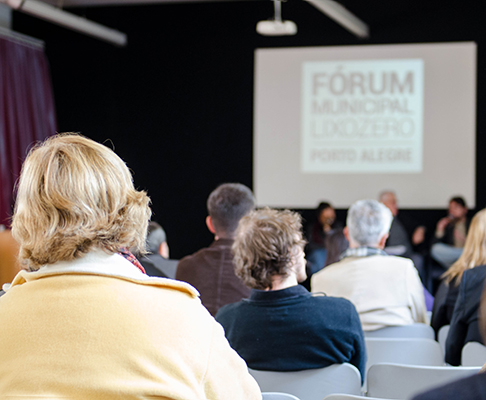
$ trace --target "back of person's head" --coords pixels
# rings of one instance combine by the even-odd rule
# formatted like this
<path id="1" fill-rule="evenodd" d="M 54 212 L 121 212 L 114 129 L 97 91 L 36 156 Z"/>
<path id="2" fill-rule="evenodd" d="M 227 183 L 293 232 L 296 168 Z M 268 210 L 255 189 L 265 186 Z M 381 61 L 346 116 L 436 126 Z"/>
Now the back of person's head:
<path id="1" fill-rule="evenodd" d="M 393 196 L 394 197 L 396 197 L 396 195 L 394 191 L 390 190 L 385 190 L 381 192 L 380 192 L 378 200 L 383 203 L 389 198 Z"/>
<path id="2" fill-rule="evenodd" d="M 150 253 L 155 254 L 159 253 L 160 246 L 166 241 L 166 234 L 164 230 L 161 225 L 154 221 L 150 221 L 148 225 L 146 242 L 147 244 L 147 251 Z"/>
<path id="3" fill-rule="evenodd" d="M 351 240 L 360 246 L 369 246 L 373 247 L 377 245 L 385 234 L 388 234 L 393 217 L 391 211 L 383 204 L 375 200 L 359 200 L 352 205 L 348 211 L 347 222 L 348 233 Z"/>
<path id="4" fill-rule="evenodd" d="M 464 208 L 467 208 L 466 202 L 464 198 L 460 196 L 454 196 L 456 197 L 452 197 L 449 201 L 449 205 L 451 203 L 455 203 L 459 205 Z"/>
<path id="5" fill-rule="evenodd" d="M 252 191 L 244 185 L 239 183 L 226 183 L 217 187 L 210 195 L 207 201 L 207 205 L 208 213 L 213 223 L 216 233 L 220 237 L 232 237 L 236 229 L 241 218 L 249 213 L 255 206 L 255 200 Z"/>
<path id="6" fill-rule="evenodd" d="M 326 236 L 325 241 L 327 252 L 326 260 L 324 266 L 327 266 L 336 262 L 340 260 L 340 255 L 349 247 L 349 243 L 344 234 L 342 229 L 338 229 Z"/>
<path id="7" fill-rule="evenodd" d="M 20 245 L 20 258 L 28 269 L 34 270 L 45 264 L 72 260 L 80 257 L 94 248 L 98 248 L 113 253 L 118 252 L 121 247 L 134 248 L 144 254 L 147 224 L 150 217 L 149 199 L 146 193 L 135 190 L 130 172 L 124 162 L 110 149 L 85 137 L 75 134 L 59 134 L 46 140 L 32 149 L 24 162 L 18 186 L 18 193 L 13 217 L 12 230 L 14 236 Z"/>
<path id="8" fill-rule="evenodd" d="M 385 190 L 380 193 L 379 197 L 379 201 L 389 208 L 392 213 L 393 216 L 396 216 L 398 213 L 398 207 L 397 200 L 395 192 L 394 192 L 390 190 Z"/>
<path id="9" fill-rule="evenodd" d="M 281 211 L 267 208 L 254 211 L 242 218 L 237 229 L 235 241 L 232 248 L 234 255 L 235 274 L 249 287 L 256 289 L 272 289 L 272 278 L 277 275 L 283 277 L 288 276 L 289 270 L 293 267 L 296 255 L 306 242 L 302 239 L 302 227 L 301 216 L 297 213 L 286 210 Z"/>
<path id="10" fill-rule="evenodd" d="M 474 268 L 474 267 L 486 264 L 486 209 L 483 209 L 474 216 L 471 222 L 462 253 L 458 260 L 442 275 L 448 283 L 455 278 L 455 282 L 458 286 L 465 270 Z"/>

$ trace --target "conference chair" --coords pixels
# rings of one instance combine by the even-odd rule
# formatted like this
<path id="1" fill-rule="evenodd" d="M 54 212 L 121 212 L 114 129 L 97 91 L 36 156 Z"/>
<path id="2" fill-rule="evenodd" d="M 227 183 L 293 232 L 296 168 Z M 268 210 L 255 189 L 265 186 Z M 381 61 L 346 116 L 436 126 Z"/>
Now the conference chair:
<path id="1" fill-rule="evenodd" d="M 301 400 L 297 398 L 297 397 L 290 394 L 277 392 L 265 392 L 263 393 L 262 394 L 262 400 Z"/>
<path id="2" fill-rule="evenodd" d="M 468 342 L 462 349 L 461 361 L 461 365 L 467 367 L 482 367 L 486 362 L 486 346 L 478 342 Z"/>
<path id="3" fill-rule="evenodd" d="M 259 385 L 262 392 L 280 392 L 292 394 L 302 400 L 322 400 L 324 396 L 333 393 L 361 394 L 361 378 L 359 370 L 354 366 L 345 362 L 344 364 L 336 364 L 323 368 L 289 372 L 271 371 L 262 371 L 249 369 L 250 374 L 255 378 Z"/>
<path id="4" fill-rule="evenodd" d="M 380 363 L 396 363 L 410 365 L 418 365 L 439 366 L 444 365 L 444 360 L 443 353 L 438 342 L 432 339 L 416 338 L 411 339 L 407 338 L 365 338 L 368 360 L 367 358 L 366 371 L 373 365 Z"/>
<path id="5" fill-rule="evenodd" d="M 435 334 L 433 328 L 429 325 L 422 323 L 409 324 L 411 325 L 397 326 L 387 327 L 373 331 L 365 331 L 364 333 L 365 337 L 376 338 L 418 338 L 435 339 Z"/>
<path id="6" fill-rule="evenodd" d="M 445 347 L 448 334 L 450 327 L 450 325 L 445 325 L 441 327 L 438 332 L 437 339 L 438 343 L 439 343 L 443 353 L 445 356 Z"/>
<path id="7" fill-rule="evenodd" d="M 409 399 L 418 394 L 444 384 L 478 373 L 481 368 L 477 367 L 428 366 L 406 365 L 387 363 L 372 365 L 367 374 L 367 395 L 371 397 L 394 399 Z"/>

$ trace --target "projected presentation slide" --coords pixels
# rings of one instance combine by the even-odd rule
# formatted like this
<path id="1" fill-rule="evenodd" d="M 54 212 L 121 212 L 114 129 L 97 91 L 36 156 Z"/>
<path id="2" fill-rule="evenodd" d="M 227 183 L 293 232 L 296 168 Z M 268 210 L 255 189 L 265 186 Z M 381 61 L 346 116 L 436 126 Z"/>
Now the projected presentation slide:
<path id="1" fill-rule="evenodd" d="M 474 208 L 475 194 L 476 80 L 476 45 L 472 43 L 444 43 L 438 44 L 329 47 L 277 49 L 258 49 L 255 56 L 254 187 L 258 204 L 278 207 L 313 208 L 322 200 L 331 201 L 336 207 L 345 208 L 357 199 L 374 198 L 383 190 L 396 190 L 402 208 L 444 208 L 452 195 L 463 195 Z"/>

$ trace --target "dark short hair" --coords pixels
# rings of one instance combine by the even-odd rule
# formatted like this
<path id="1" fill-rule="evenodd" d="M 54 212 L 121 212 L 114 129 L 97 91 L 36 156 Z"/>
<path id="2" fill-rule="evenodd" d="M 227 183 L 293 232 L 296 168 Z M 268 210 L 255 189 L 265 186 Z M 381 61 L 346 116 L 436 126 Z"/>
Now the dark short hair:
<path id="1" fill-rule="evenodd" d="M 328 208 L 332 208 L 332 205 L 328 202 L 321 202 L 318 206 L 316 210 L 316 215 L 318 219 L 322 211 Z"/>
<path id="2" fill-rule="evenodd" d="M 148 225 L 146 243 L 147 241 L 147 250 L 153 254 L 157 254 L 159 250 L 160 245 L 166 241 L 166 234 L 164 230 L 161 225 L 154 221 L 150 221 Z"/>
<path id="3" fill-rule="evenodd" d="M 243 282 L 247 286 L 254 289 L 272 289 L 272 277 L 277 276 L 288 276 L 290 269 L 293 265 L 293 259 L 296 249 L 304 246 L 306 242 L 302 237 L 302 219 L 298 213 L 287 210 L 280 211 L 268 208 L 253 211 L 241 219 L 232 248 L 234 256 L 235 273 Z"/>
<path id="4" fill-rule="evenodd" d="M 236 230 L 238 223 L 242 217 L 248 214 L 255 206 L 255 200 L 252 191 L 245 185 L 238 183 L 226 183 L 217 187 L 210 195 L 207 201 L 207 208 L 217 233 L 233 234 Z"/>
<path id="5" fill-rule="evenodd" d="M 458 204 L 464 208 L 467 208 L 467 206 L 464 198 L 460 196 L 457 196 L 450 199 L 449 203 L 453 202 Z"/>

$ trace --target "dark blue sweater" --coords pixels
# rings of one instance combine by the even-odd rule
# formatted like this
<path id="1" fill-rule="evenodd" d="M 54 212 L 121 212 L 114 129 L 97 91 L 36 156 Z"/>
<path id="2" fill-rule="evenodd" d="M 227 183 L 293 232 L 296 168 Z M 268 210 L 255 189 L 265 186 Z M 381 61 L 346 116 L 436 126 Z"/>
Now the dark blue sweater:
<path id="1" fill-rule="evenodd" d="M 353 304 L 346 299 L 330 297 L 320 294 L 311 294 L 303 286 L 294 286 L 283 290 L 271 291 L 252 290 L 250 298 L 222 307 L 216 315 L 216 319 L 224 327 L 227 338 L 232 346 L 247 363 L 250 368 L 258 370 L 293 371 L 326 367 L 333 364 L 348 362 L 356 366 L 364 379 L 366 358 L 364 338 L 358 314 Z"/>

